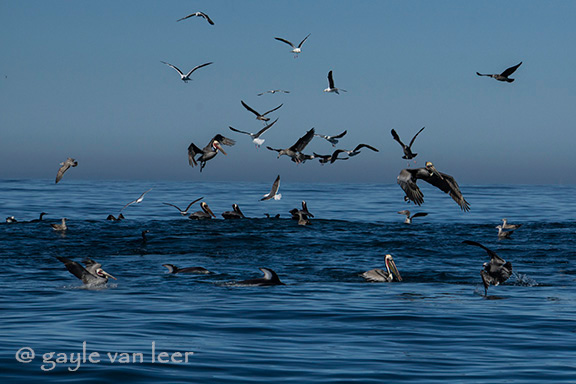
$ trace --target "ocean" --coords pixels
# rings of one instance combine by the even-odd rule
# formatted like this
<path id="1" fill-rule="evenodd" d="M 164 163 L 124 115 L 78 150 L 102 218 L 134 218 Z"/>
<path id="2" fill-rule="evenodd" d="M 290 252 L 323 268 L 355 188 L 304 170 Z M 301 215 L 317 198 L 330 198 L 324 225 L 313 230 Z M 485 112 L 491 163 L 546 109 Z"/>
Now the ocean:
<path id="1" fill-rule="evenodd" d="M 52 382 L 197 383 L 381 383 L 576 383 L 576 198 L 576 186 L 546 185 L 460 185 L 472 211 L 463 213 L 449 196 L 421 181 L 425 202 L 421 207 L 403 202 L 404 192 L 396 184 L 281 184 L 282 200 L 258 201 L 270 191 L 271 183 L 215 183 L 139 181 L 80 181 L 66 178 L 56 186 L 52 180 L 0 180 L 0 218 L 15 216 L 19 223 L 0 223 L 0 287 L 1 329 L 0 376 L 8 383 Z M 483 249 L 463 244 L 462 240 L 478 241 L 514 265 L 512 278 L 484 294 L 480 271 L 489 258 Z M 86 257 L 96 260 L 115 278 L 102 287 L 85 287 L 55 256 L 82 262 Z M 359 274 L 373 268 L 384 268 L 384 255 L 392 254 L 403 279 L 400 283 L 367 283 Z M 191 220 L 163 202 L 184 206 L 201 196 L 218 218 L 204 221 Z M 273 269 L 286 286 L 240 286 L 233 283 L 262 276 L 261 267 Z M 300 227 L 287 211 L 300 208 L 304 199 L 313 215 L 310 225 Z M 521 226 L 510 239 L 498 239 L 496 227 L 503 218 Z M 212 274 L 169 274 L 165 262 L 181 267 L 203 266 Z M 142 202 L 123 209 L 126 220 L 114 222 L 105 219 L 152 187 Z M 223 220 L 220 214 L 231 209 L 236 202 L 248 219 Z M 397 210 L 429 213 L 408 225 Z M 53 230 L 48 223 L 59 223 L 62 217 L 68 218 L 68 229 L 64 234 Z M 24 223 L 37 218 L 46 211 L 43 222 Z M 147 229 L 147 242 L 141 239 Z"/>

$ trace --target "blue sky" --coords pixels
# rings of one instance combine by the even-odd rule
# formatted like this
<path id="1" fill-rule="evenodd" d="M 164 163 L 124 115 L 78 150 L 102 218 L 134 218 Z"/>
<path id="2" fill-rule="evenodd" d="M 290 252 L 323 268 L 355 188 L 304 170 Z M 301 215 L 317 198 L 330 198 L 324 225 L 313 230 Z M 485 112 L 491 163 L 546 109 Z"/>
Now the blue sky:
<path id="1" fill-rule="evenodd" d="M 573 16 L 576 12 L 575 1 L 538 2 L 506 1 L 461 2 L 457 1 L 169 1 L 0 1 L 0 178 L 54 178 L 60 162 L 70 155 L 80 163 L 64 177 L 83 179 L 231 180 L 268 181 L 280 173 L 285 180 L 300 181 L 395 183 L 398 172 L 407 165 L 400 147 L 389 134 L 393 127 L 406 142 L 423 126 L 427 126 L 413 146 L 419 166 L 431 160 L 439 170 L 452 175 L 462 184 L 509 183 L 576 183 L 573 148 L 576 141 L 576 84 Z M 318 133 L 333 134 L 348 130 L 338 147 L 350 149 L 364 142 L 381 149 L 377 154 L 366 150 L 353 159 L 322 167 L 316 160 L 298 166 L 264 147 L 288 147 L 313 126 Z M 202 148 L 217 132 L 238 141 L 236 145 L 209 162 L 202 173 L 188 165 L 186 150 L 191 141 Z M 240 105 L 241 99 L 261 112 L 285 103 L 274 115 L 281 119 L 264 135 L 265 145 L 256 150 L 249 137 L 231 132 L 227 126 L 254 132 L 263 126 Z M 523 64 L 512 77 L 517 80 L 511 84 L 476 76 L 474 72 L 498 73 L 522 60 Z M 214 64 L 196 71 L 187 85 L 162 60 L 186 70 L 212 60 Z M 280 36 L 297 43 L 311 32 L 299 58 L 294 59 L 289 46 L 273 39 Z M 340 95 L 323 93 L 328 71 L 333 69 L 336 85 L 349 91 Z M 330 153 L 334 150 L 329 143 L 316 137 L 305 152 Z M 214 27 L 197 17 L 176 23 L 179 18 L 201 9 L 215 21 Z M 279 87 L 292 93 L 256 96 L 259 92 Z"/>

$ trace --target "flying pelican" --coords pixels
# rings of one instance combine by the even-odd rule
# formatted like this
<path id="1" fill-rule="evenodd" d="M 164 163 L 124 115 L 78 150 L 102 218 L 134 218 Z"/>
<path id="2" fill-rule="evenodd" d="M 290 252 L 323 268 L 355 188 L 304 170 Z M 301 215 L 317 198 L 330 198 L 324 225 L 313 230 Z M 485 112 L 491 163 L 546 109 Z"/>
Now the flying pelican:
<path id="1" fill-rule="evenodd" d="M 500 74 L 482 74 L 478 72 L 475 73 L 479 76 L 486 76 L 491 77 L 499 81 L 504 81 L 510 83 L 514 81 L 514 79 L 509 78 L 510 75 L 513 74 L 522 63 L 521 61 L 520 63 L 512 67 L 508 68 Z"/>
<path id="2" fill-rule="evenodd" d="M 283 155 L 286 155 L 290 157 L 292 161 L 298 164 L 303 162 L 310 158 L 309 156 L 302 153 L 301 152 L 308 144 L 313 138 L 315 133 L 314 128 L 311 128 L 304 136 L 300 137 L 296 143 L 290 147 L 285 149 L 277 149 L 267 146 L 267 149 L 278 152 L 278 158 Z"/>
<path id="3" fill-rule="evenodd" d="M 337 143 L 338 143 L 338 140 L 347 134 L 347 130 L 345 130 L 345 131 L 337 135 L 333 136 L 317 134 L 314 135 L 325 139 L 331 143 L 334 148 Z"/>
<path id="4" fill-rule="evenodd" d="M 262 286 L 285 285 L 285 284 L 281 282 L 278 276 L 272 269 L 266 268 L 259 268 L 265 275 L 261 278 L 250 279 L 237 282 L 235 284 L 239 285 Z"/>
<path id="5" fill-rule="evenodd" d="M 151 188 L 145 192 L 138 198 L 137 199 L 126 204 L 121 210 L 122 211 L 127 207 L 133 204 L 138 204 L 142 202 L 144 198 L 144 197 L 148 192 L 152 190 L 152 188 Z"/>
<path id="6" fill-rule="evenodd" d="M 415 204 L 419 206 L 424 202 L 423 195 L 416 183 L 419 178 L 431 184 L 444 192 L 449 194 L 456 203 L 460 206 L 463 211 L 470 211 L 469 204 L 464 198 L 455 179 L 451 176 L 437 171 L 432 162 L 426 162 L 426 168 L 407 169 L 403 169 L 397 177 L 397 182 L 405 192 L 407 197 Z"/>
<path id="7" fill-rule="evenodd" d="M 299 44 L 296 48 L 293 43 L 285 39 L 277 37 L 274 38 L 277 40 L 283 42 L 289 45 L 293 48 L 291 52 L 294 53 L 294 58 L 297 58 L 299 53 L 301 53 L 301 48 L 303 44 L 311 34 L 308 34 Z"/>
<path id="8" fill-rule="evenodd" d="M 240 219 L 245 218 L 244 214 L 243 214 L 238 205 L 239 204 L 233 204 L 232 207 L 233 207 L 233 211 L 226 211 L 222 213 L 222 216 L 226 219 Z"/>
<path id="9" fill-rule="evenodd" d="M 277 122 L 279 118 L 278 118 L 269 124 L 256 133 L 252 133 L 236 129 L 230 126 L 229 127 L 232 131 L 240 133 L 249 135 L 253 140 L 253 141 L 257 147 L 261 146 L 265 140 L 259 137 L 262 135 Z"/>
<path id="10" fill-rule="evenodd" d="M 271 119 L 264 116 L 278 109 L 284 105 L 282 104 L 281 104 L 277 107 L 268 111 L 263 114 L 261 114 L 249 106 L 243 101 L 241 99 L 241 104 L 249 111 L 253 113 L 257 116 L 256 119 L 264 122 L 265 123 Z"/>
<path id="11" fill-rule="evenodd" d="M 385 264 L 387 271 L 378 268 L 367 271 L 361 274 L 367 281 L 374 282 L 392 282 L 395 276 L 397 281 L 402 281 L 402 278 L 391 255 L 387 254 L 385 257 Z"/>
<path id="12" fill-rule="evenodd" d="M 206 269 L 202 267 L 191 267 L 179 268 L 172 264 L 163 264 L 161 265 L 167 268 L 168 268 L 168 272 L 172 274 L 185 273 L 206 274 L 212 273 Z"/>
<path id="13" fill-rule="evenodd" d="M 514 230 L 507 230 L 509 231 L 504 230 L 502 225 L 499 225 L 494 228 L 498 229 L 498 238 L 502 239 L 505 238 L 511 238 L 512 234 L 513 234 Z"/>
<path id="14" fill-rule="evenodd" d="M 347 91 L 343 89 L 337 88 L 334 86 L 333 73 L 331 69 L 328 74 L 329 87 L 325 89 L 324 88 L 324 92 L 333 93 L 339 94 L 339 91 L 346 92 L 348 92 Z"/>
<path id="15" fill-rule="evenodd" d="M 51 227 L 56 231 L 65 231 L 67 230 L 67 226 L 66 224 L 67 218 L 62 218 L 61 224 L 50 224 Z"/>
<path id="16" fill-rule="evenodd" d="M 502 228 L 503 229 L 508 229 L 515 230 L 521 227 L 523 225 L 521 224 L 509 224 L 508 225 L 506 217 L 501 220 L 503 221 Z"/>
<path id="17" fill-rule="evenodd" d="M 197 220 L 210 219 L 213 217 L 215 218 L 216 217 L 214 214 L 205 202 L 203 202 L 200 204 L 202 211 L 197 211 L 189 215 L 189 218 Z"/>
<path id="18" fill-rule="evenodd" d="M 403 159 L 407 159 L 409 160 L 414 158 L 418 155 L 417 154 L 412 152 L 411 147 L 415 140 L 418 135 L 426 127 L 422 127 L 414 136 L 410 142 L 408 146 L 403 143 L 400 139 L 400 138 L 394 129 L 391 130 L 391 133 L 395 141 L 396 141 L 402 146 L 404 154 Z"/>
<path id="19" fill-rule="evenodd" d="M 101 264 L 94 261 L 88 258 L 84 260 L 85 267 L 78 263 L 67 258 L 59 256 L 55 257 L 64 264 L 70 273 L 71 273 L 83 282 L 86 286 L 95 286 L 107 284 L 109 278 L 116 280 L 116 278 L 103 270 Z"/>
<path id="20" fill-rule="evenodd" d="M 75 159 L 71 158 L 67 158 L 67 160 L 63 162 L 60 163 L 60 167 L 57 173 L 57 175 L 55 181 L 56 184 L 61 180 L 65 172 L 71 167 L 75 167 L 79 164 L 78 163 Z"/>
<path id="21" fill-rule="evenodd" d="M 272 191 L 267 194 L 263 195 L 263 196 L 260 200 L 260 201 L 264 201 L 272 199 L 276 200 L 280 200 L 282 196 L 282 194 L 278 193 L 279 188 L 280 184 L 280 175 L 278 175 L 273 184 L 271 190 Z"/>
<path id="22" fill-rule="evenodd" d="M 361 151 L 359 151 L 363 148 L 367 148 L 373 151 L 378 152 L 379 152 L 379 150 L 369 145 L 365 144 L 359 144 L 352 150 L 347 150 L 339 149 L 335 151 L 332 155 L 330 162 L 332 163 L 338 159 L 338 157 L 337 157 L 339 153 L 346 153 L 351 157 L 358 155 Z"/>
<path id="23" fill-rule="evenodd" d="M 199 12 L 195 12 L 187 16 L 177 20 L 177 22 L 196 16 L 197 17 L 203 17 L 210 25 L 214 25 L 214 23 L 210 18 L 209 16 L 202 12 L 198 11 Z"/>
<path id="24" fill-rule="evenodd" d="M 213 64 L 213 62 L 209 62 L 195 67 L 186 74 L 183 73 L 180 69 L 173 65 L 169 63 L 162 61 L 161 62 L 171 67 L 177 71 L 180 75 L 182 82 L 183 80 L 186 84 L 188 81 L 191 81 L 190 77 L 193 72 L 198 69 L 204 67 L 208 65 Z"/>
<path id="25" fill-rule="evenodd" d="M 486 251 L 491 259 L 489 262 L 483 264 L 484 269 L 480 272 L 485 290 L 485 296 L 487 295 L 487 291 L 490 285 L 496 286 L 508 280 L 512 273 L 512 266 L 510 262 L 507 262 L 500 257 L 494 252 L 481 244 L 474 241 L 466 240 L 463 243 L 480 247 Z"/>
<path id="26" fill-rule="evenodd" d="M 257 96 L 261 96 L 267 93 L 275 94 L 276 93 L 290 93 L 290 91 L 284 90 L 277 89 L 273 90 L 270 90 L 263 92 L 257 94 Z"/>
<path id="27" fill-rule="evenodd" d="M 406 224 L 410 224 L 412 223 L 412 219 L 416 217 L 421 217 L 429 215 L 427 214 L 429 213 L 421 212 L 416 213 L 410 217 L 411 213 L 409 210 L 403 210 L 396 213 L 401 214 L 402 214 L 406 216 L 404 223 Z"/>
<path id="28" fill-rule="evenodd" d="M 189 164 L 193 167 L 197 165 L 197 162 L 200 162 L 200 172 L 205 166 L 206 162 L 216 156 L 218 152 L 222 152 L 224 155 L 228 155 L 223 149 L 221 145 L 233 146 L 235 143 L 235 141 L 231 139 L 225 137 L 220 134 L 216 134 L 210 141 L 207 146 L 202 149 L 199 148 L 192 142 L 188 148 L 188 156 Z M 195 155 L 200 155 L 198 158 L 194 159 Z"/>
<path id="29" fill-rule="evenodd" d="M 187 206 L 185 210 L 180 209 L 179 207 L 173 204 L 163 202 L 162 204 L 174 207 L 175 208 L 179 211 L 182 216 L 186 216 L 187 215 L 190 208 L 193 204 L 204 198 L 202 197 L 193 201 Z"/>

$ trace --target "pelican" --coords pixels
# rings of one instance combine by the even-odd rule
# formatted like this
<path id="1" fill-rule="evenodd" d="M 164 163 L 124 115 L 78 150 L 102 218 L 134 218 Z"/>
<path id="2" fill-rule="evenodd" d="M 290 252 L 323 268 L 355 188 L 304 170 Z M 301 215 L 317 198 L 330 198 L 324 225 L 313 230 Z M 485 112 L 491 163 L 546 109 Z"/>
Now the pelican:
<path id="1" fill-rule="evenodd" d="M 300 219 L 300 215 L 304 215 L 306 217 L 314 217 L 314 215 L 313 214 L 309 212 L 306 201 L 302 201 L 302 208 L 303 209 L 299 210 L 295 208 L 289 211 L 292 215 L 292 219 Z"/>
<path id="2" fill-rule="evenodd" d="M 262 286 L 282 285 L 286 285 L 281 282 L 278 276 L 272 269 L 266 268 L 259 268 L 265 275 L 261 278 L 251 279 L 240 281 L 235 284 L 239 285 Z"/>
<path id="3" fill-rule="evenodd" d="M 142 202 L 144 198 L 144 197 L 148 192 L 152 190 L 152 188 L 151 188 L 145 192 L 139 197 L 135 200 L 128 203 L 121 209 L 121 211 L 125 209 L 127 207 L 133 204 L 138 204 Z"/>
<path id="4" fill-rule="evenodd" d="M 163 202 L 162 204 L 174 207 L 175 208 L 179 211 L 182 216 L 184 216 L 188 215 L 188 212 L 192 205 L 199 201 L 203 199 L 203 197 L 202 197 L 193 201 L 187 206 L 185 210 L 180 209 L 179 207 L 173 204 Z"/>
<path id="5" fill-rule="evenodd" d="M 313 137 L 315 132 L 313 127 L 304 136 L 300 137 L 296 143 L 290 147 L 285 149 L 277 149 L 267 146 L 267 149 L 278 152 L 278 158 L 283 155 L 286 155 L 290 157 L 292 161 L 298 164 L 304 162 L 311 157 L 300 152 L 309 144 Z"/>
<path id="6" fill-rule="evenodd" d="M 385 264 L 387 271 L 380 269 L 373 269 L 365 272 L 360 275 L 368 281 L 373 282 L 392 282 L 395 276 L 397 281 L 402 281 L 402 278 L 397 268 L 393 258 L 389 253 L 385 257 Z"/>
<path id="7" fill-rule="evenodd" d="M 239 204 L 233 204 L 232 207 L 233 207 L 233 211 L 226 211 L 222 213 L 222 216 L 226 219 L 240 219 L 245 218 L 244 214 L 243 214 L 238 205 Z"/>
<path id="8" fill-rule="evenodd" d="M 280 200 L 282 196 L 280 193 L 278 193 L 279 188 L 280 184 L 280 175 L 278 175 L 274 182 L 272 186 L 271 192 L 263 196 L 260 200 L 260 201 L 264 201 L 272 199 L 276 200 Z"/>
<path id="9" fill-rule="evenodd" d="M 42 221 L 43 221 L 43 216 L 47 214 L 48 213 L 42 212 L 41 212 L 38 219 L 34 219 L 28 222 L 31 223 L 36 223 Z"/>
<path id="10" fill-rule="evenodd" d="M 223 149 L 221 145 L 233 146 L 235 143 L 235 141 L 231 139 L 225 137 L 220 134 L 216 134 L 210 141 L 207 146 L 202 149 L 198 148 L 194 143 L 191 143 L 188 148 L 188 158 L 190 166 L 194 167 L 194 166 L 198 165 L 197 162 L 200 162 L 200 172 L 205 166 L 206 162 L 216 156 L 218 152 L 222 152 L 224 155 L 228 155 Z M 193 158 L 197 155 L 201 155 L 195 159 Z"/>
<path id="11" fill-rule="evenodd" d="M 199 12 L 195 12 L 189 15 L 177 20 L 177 22 L 193 17 L 201 17 L 205 19 L 210 25 L 214 25 L 214 23 L 207 14 L 206 14 L 202 12 L 198 11 Z"/>
<path id="12" fill-rule="evenodd" d="M 410 216 L 411 214 L 412 213 L 408 210 L 403 210 L 396 213 L 401 214 L 402 214 L 406 216 L 404 223 L 406 224 L 410 224 L 412 223 L 412 219 L 416 217 L 423 217 L 428 215 L 428 213 L 422 212 L 415 213 L 414 215 Z"/>
<path id="13" fill-rule="evenodd" d="M 271 119 L 264 116 L 278 109 L 284 105 L 280 104 L 279 106 L 268 111 L 263 114 L 261 114 L 249 106 L 243 101 L 241 99 L 241 104 L 249 111 L 256 115 L 256 119 L 264 122 L 265 123 Z"/>
<path id="14" fill-rule="evenodd" d="M 261 96 L 267 93 L 273 94 L 278 93 L 290 93 L 290 91 L 284 90 L 277 89 L 273 90 L 270 90 L 263 92 L 257 94 L 257 96 Z"/>
<path id="15" fill-rule="evenodd" d="M 486 251 L 491 259 L 489 262 L 483 264 L 484 269 L 480 272 L 485 290 L 485 296 L 487 295 L 487 291 L 490 285 L 496 286 L 508 280 L 512 273 L 512 266 L 510 262 L 507 262 L 500 257 L 494 252 L 481 244 L 474 241 L 466 240 L 463 243 L 480 247 Z"/>
<path id="16" fill-rule="evenodd" d="M 302 211 L 298 210 L 296 213 L 296 214 L 298 218 L 298 225 L 303 225 L 301 226 L 310 225 L 311 223 L 311 221 L 309 219 L 307 215 L 305 215 Z"/>
<path id="17" fill-rule="evenodd" d="M 283 42 L 289 45 L 293 48 L 291 52 L 294 53 L 294 58 L 297 58 L 299 53 L 301 53 L 301 48 L 303 44 L 311 34 L 308 34 L 299 44 L 297 47 L 291 42 L 285 39 L 277 37 L 274 38 L 277 40 Z"/>
<path id="18" fill-rule="evenodd" d="M 56 184 L 61 180 L 65 172 L 71 167 L 75 167 L 79 164 L 78 163 L 75 159 L 69 157 L 66 161 L 60 163 L 60 167 L 57 173 L 57 175 L 55 181 Z"/>
<path id="19" fill-rule="evenodd" d="M 347 150 L 339 149 L 334 152 L 331 157 L 330 162 L 332 163 L 338 159 L 338 154 L 341 153 L 347 153 L 349 157 L 352 157 L 357 155 L 362 152 L 360 150 L 363 148 L 367 148 L 373 151 L 378 152 L 380 151 L 374 147 L 371 146 L 366 144 L 359 144 L 352 150 Z"/>
<path id="20" fill-rule="evenodd" d="M 346 90 L 339 88 L 334 87 L 333 73 L 331 69 L 328 74 L 329 87 L 325 89 L 324 88 L 324 92 L 333 93 L 339 94 L 339 91 L 346 92 L 348 92 Z"/>
<path id="21" fill-rule="evenodd" d="M 513 234 L 514 230 L 507 230 L 509 231 L 504 230 L 504 229 L 502 225 L 499 225 L 494 228 L 498 229 L 498 238 L 502 239 L 505 238 L 511 238 L 512 234 Z"/>
<path id="22" fill-rule="evenodd" d="M 65 231 L 67 230 L 67 226 L 66 224 L 67 218 L 62 218 L 61 224 L 50 224 L 51 227 L 56 231 Z"/>
<path id="23" fill-rule="evenodd" d="M 64 257 L 56 256 L 56 258 L 64 264 L 70 273 L 71 273 L 83 282 L 86 286 L 95 286 L 107 284 L 109 278 L 116 280 L 116 278 L 103 270 L 101 265 L 93 260 L 87 258 L 84 262 L 86 266 L 85 268 L 80 264 Z"/>
<path id="24" fill-rule="evenodd" d="M 200 204 L 202 211 L 198 211 L 191 214 L 189 216 L 190 219 L 200 220 L 207 219 L 211 219 L 212 217 L 216 217 L 214 214 L 205 202 L 203 202 Z"/>
<path id="25" fill-rule="evenodd" d="M 432 162 L 426 162 L 426 168 L 407 169 L 403 169 L 397 177 L 397 182 L 405 192 L 407 197 L 415 204 L 419 206 L 424 202 L 423 195 L 416 183 L 419 178 L 431 184 L 444 192 L 449 194 L 452 198 L 460 207 L 464 211 L 470 211 L 469 203 L 464 198 L 455 179 L 451 176 L 437 171 Z"/>
<path id="26" fill-rule="evenodd" d="M 478 72 L 475 73 L 479 76 L 486 76 L 491 77 L 499 81 L 504 81 L 510 83 L 514 81 L 516 79 L 512 79 L 508 77 L 513 74 L 522 63 L 521 61 L 520 63 L 512 67 L 508 68 L 500 74 L 482 74 Z"/>
<path id="27" fill-rule="evenodd" d="M 508 229 L 515 230 L 521 227 L 523 225 L 521 224 L 509 224 L 508 225 L 506 217 L 501 220 L 503 221 L 502 228 L 503 229 Z"/>
<path id="28" fill-rule="evenodd" d="M 213 62 L 209 62 L 195 67 L 186 74 L 183 73 L 180 69 L 173 65 L 169 63 L 162 61 L 161 62 L 169 66 L 174 69 L 178 72 L 180 76 L 182 81 L 186 82 L 191 81 L 190 77 L 193 72 L 200 68 L 213 64 Z"/>
<path id="29" fill-rule="evenodd" d="M 345 130 L 345 131 L 337 135 L 333 136 L 317 134 L 314 135 L 325 139 L 332 144 L 333 148 L 338 142 L 338 140 L 347 134 L 347 130 Z"/>
<path id="30" fill-rule="evenodd" d="M 161 265 L 167 268 L 169 273 L 173 274 L 184 273 L 206 274 L 212 273 L 206 269 L 202 267 L 191 267 L 179 268 L 172 264 L 163 264 Z"/>
<path id="31" fill-rule="evenodd" d="M 244 131 L 239 130 L 229 126 L 229 129 L 235 132 L 236 132 L 249 135 L 253 140 L 254 144 L 258 147 L 262 145 L 265 140 L 259 137 L 262 135 L 269 129 L 277 122 L 279 118 L 278 118 L 269 124 L 256 133 L 252 133 Z"/>
<path id="32" fill-rule="evenodd" d="M 418 155 L 417 154 L 412 152 L 411 147 L 419 133 L 423 131 L 425 127 L 422 127 L 414 136 L 410 142 L 408 146 L 403 143 L 400 139 L 400 138 L 394 129 L 391 130 L 391 133 L 395 141 L 396 141 L 402 146 L 404 154 L 403 159 L 407 159 L 409 160 L 414 158 Z"/>

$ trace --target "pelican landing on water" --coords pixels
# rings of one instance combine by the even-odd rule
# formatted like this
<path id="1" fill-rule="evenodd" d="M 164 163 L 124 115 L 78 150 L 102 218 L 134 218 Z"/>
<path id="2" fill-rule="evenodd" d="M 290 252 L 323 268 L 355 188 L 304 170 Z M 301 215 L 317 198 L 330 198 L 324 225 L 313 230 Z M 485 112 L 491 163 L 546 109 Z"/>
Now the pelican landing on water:
<path id="1" fill-rule="evenodd" d="M 189 165 L 192 167 L 197 166 L 200 162 L 200 171 L 202 171 L 205 166 L 207 161 L 215 157 L 219 151 L 226 155 L 228 154 L 223 150 L 221 145 L 233 146 L 235 143 L 235 141 L 231 139 L 225 137 L 220 134 L 218 134 L 212 138 L 208 144 L 202 150 L 193 143 L 190 144 L 188 148 L 188 155 Z M 194 157 L 200 155 L 196 158 Z"/>
<path id="2" fill-rule="evenodd" d="M 465 244 L 477 246 L 485 250 L 491 258 L 489 262 L 483 264 L 484 269 L 480 272 L 485 290 L 485 295 L 487 295 L 487 291 L 490 285 L 496 286 L 508 280 L 512 273 L 512 266 L 510 262 L 507 262 L 490 249 L 474 241 L 466 240 L 462 242 Z"/>
<path id="3" fill-rule="evenodd" d="M 107 284 L 109 278 L 116 280 L 116 278 L 103 270 L 101 264 L 98 263 L 88 258 L 84 260 L 85 267 L 78 263 L 64 257 L 56 256 L 56 258 L 64 264 L 70 273 L 71 273 L 79 279 L 87 286 L 95 286 Z"/>
<path id="4" fill-rule="evenodd" d="M 385 264 L 387 271 L 380 269 L 373 269 L 363 273 L 360 275 L 368 281 L 373 282 L 392 282 L 395 277 L 397 281 L 402 281 L 402 278 L 391 255 L 387 254 L 385 257 Z"/>

